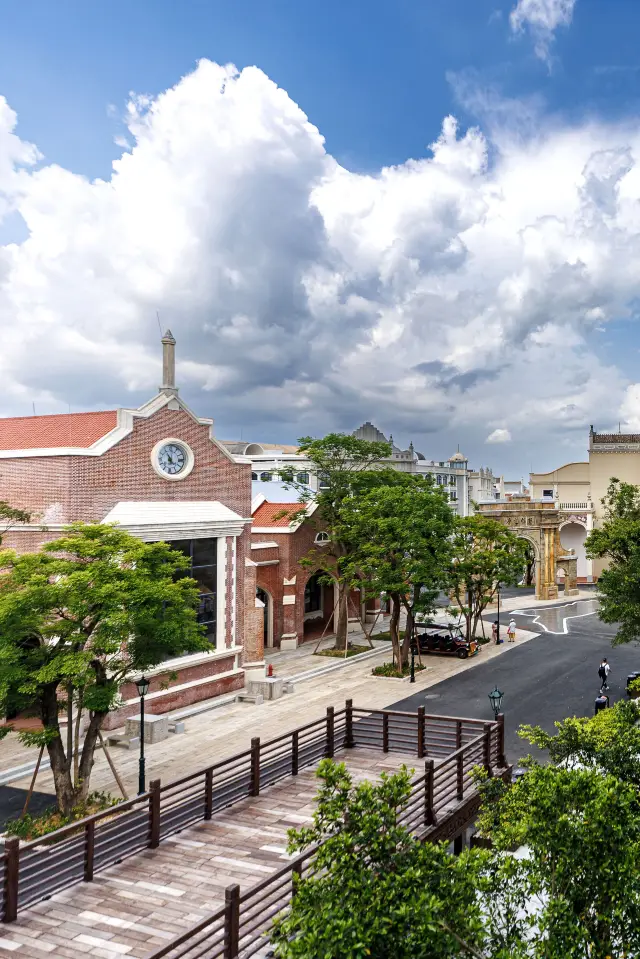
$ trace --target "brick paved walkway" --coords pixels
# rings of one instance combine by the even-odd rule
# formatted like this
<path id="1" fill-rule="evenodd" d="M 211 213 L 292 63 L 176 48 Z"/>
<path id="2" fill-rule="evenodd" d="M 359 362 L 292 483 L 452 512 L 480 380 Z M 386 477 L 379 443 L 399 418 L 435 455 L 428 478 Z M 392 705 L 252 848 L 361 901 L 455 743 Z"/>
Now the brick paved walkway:
<path id="1" fill-rule="evenodd" d="M 226 885 L 238 882 L 243 891 L 277 871 L 287 860 L 287 830 L 310 822 L 318 784 L 312 767 L 267 789 L 258 797 L 244 800 L 216 815 L 210 822 L 202 822 L 164 840 L 156 850 L 148 850 L 96 875 L 92 883 L 81 883 L 19 913 L 17 922 L 0 927 L 0 955 L 40 959 L 46 955 L 62 959 L 142 957 L 153 947 L 160 946 L 222 904 Z M 377 779 L 382 771 L 396 771 L 404 762 L 412 769 L 420 764 L 414 757 L 355 748 L 337 758 L 346 760 L 355 780 Z"/>

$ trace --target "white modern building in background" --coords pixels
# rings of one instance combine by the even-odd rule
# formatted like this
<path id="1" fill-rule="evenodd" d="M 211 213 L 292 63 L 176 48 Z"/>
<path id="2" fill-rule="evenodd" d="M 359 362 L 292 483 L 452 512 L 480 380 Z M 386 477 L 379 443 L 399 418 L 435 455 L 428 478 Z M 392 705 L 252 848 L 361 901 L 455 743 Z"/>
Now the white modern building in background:
<path id="1" fill-rule="evenodd" d="M 400 471 L 432 476 L 435 483 L 446 490 L 452 508 L 459 516 L 466 516 L 473 512 L 473 503 L 496 498 L 496 480 L 490 468 L 482 468 L 478 471 L 470 470 L 467 458 L 459 450 L 445 461 L 429 460 L 410 443 L 405 450 L 395 443 L 391 434 L 387 437 L 370 422 L 366 422 L 352 434 L 359 439 L 391 443 L 392 455 L 382 463 Z M 262 494 L 270 502 L 289 502 L 297 497 L 295 489 L 287 483 L 287 476 L 294 478 L 297 484 L 305 485 L 314 493 L 323 482 L 316 476 L 308 459 L 294 446 L 249 442 L 228 441 L 223 443 L 233 454 L 245 456 L 252 462 L 252 495 L 254 499 Z"/>

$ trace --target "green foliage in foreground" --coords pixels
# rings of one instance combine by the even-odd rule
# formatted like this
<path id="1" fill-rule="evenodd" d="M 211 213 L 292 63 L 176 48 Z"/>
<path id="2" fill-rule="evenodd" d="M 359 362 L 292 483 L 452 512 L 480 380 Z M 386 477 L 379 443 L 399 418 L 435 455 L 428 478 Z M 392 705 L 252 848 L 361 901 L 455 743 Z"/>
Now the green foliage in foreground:
<path id="1" fill-rule="evenodd" d="M 631 714 L 622 709 L 605 723 L 566 721 L 556 736 L 542 743 L 563 764 L 542 766 L 530 759 L 527 773 L 512 786 L 477 775 L 484 802 L 479 824 L 494 846 L 489 850 L 466 850 L 459 858 L 448 854 L 445 846 L 421 843 L 398 822 L 398 813 L 406 806 L 411 788 L 411 774 L 405 769 L 378 782 L 354 785 L 345 767 L 326 760 L 317 770 L 321 783 L 313 826 L 290 832 L 290 852 L 312 851 L 302 879 L 298 881 L 290 913 L 277 921 L 271 939 L 278 959 L 452 959 L 620 959 L 640 956 L 640 807 L 637 784 L 597 767 L 615 739 L 628 737 L 628 752 L 636 747 Z M 592 763 L 588 768 L 575 768 L 578 754 Z M 619 761 L 617 771 L 636 775 L 632 767 Z M 516 847 L 525 854 L 512 855 Z"/>
<path id="2" fill-rule="evenodd" d="M 604 522 L 589 534 L 585 543 L 587 557 L 607 559 L 607 566 L 598 579 L 599 618 L 605 623 L 618 625 L 618 631 L 613 644 L 621 644 L 640 639 L 640 487 L 613 478 L 602 501 L 604 508 Z"/>

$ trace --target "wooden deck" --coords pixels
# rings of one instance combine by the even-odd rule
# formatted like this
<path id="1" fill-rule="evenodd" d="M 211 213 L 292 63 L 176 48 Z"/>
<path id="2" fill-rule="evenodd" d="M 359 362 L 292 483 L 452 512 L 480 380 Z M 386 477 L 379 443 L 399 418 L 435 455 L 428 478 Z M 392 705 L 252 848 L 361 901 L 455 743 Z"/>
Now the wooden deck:
<path id="1" fill-rule="evenodd" d="M 156 849 L 147 849 L 95 875 L 93 881 L 75 885 L 19 912 L 16 922 L 0 926 L 0 955 L 40 959 L 44 956 L 77 959 L 86 956 L 108 959 L 125 956 L 142 957 L 184 932 L 224 903 L 226 887 L 236 882 L 244 891 L 274 874 L 287 863 L 287 830 L 311 821 L 318 784 L 313 766 L 264 789 L 259 796 L 246 798 L 200 822 L 166 837 Z M 418 771 L 425 766 L 413 753 L 388 752 L 358 747 L 340 752 L 336 758 L 345 762 L 356 781 L 377 779 L 383 771 L 395 771 L 403 764 Z"/>

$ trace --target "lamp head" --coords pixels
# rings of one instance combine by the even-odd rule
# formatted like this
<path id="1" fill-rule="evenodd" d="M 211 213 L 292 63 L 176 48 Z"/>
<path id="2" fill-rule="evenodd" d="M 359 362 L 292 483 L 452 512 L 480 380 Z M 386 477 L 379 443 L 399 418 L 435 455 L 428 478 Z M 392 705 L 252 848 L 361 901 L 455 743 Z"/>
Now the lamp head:
<path id="1" fill-rule="evenodd" d="M 146 696 L 149 690 L 150 684 L 149 680 L 143 675 L 135 683 L 139 696 L 142 697 Z"/>

